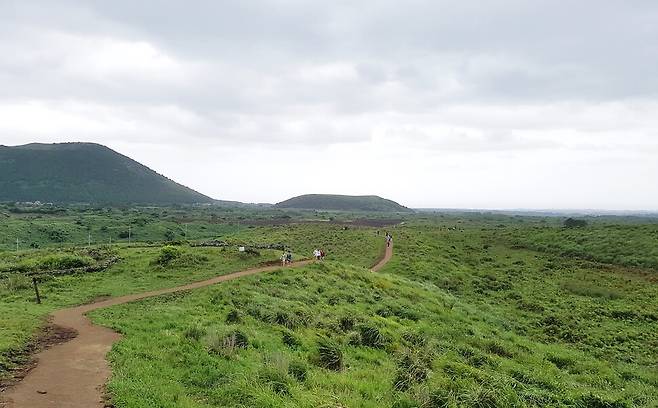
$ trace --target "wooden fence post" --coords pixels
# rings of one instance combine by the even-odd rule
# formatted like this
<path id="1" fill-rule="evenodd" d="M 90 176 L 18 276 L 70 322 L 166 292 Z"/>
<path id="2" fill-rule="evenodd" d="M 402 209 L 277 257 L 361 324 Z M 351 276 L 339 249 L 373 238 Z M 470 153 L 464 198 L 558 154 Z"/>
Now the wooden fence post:
<path id="1" fill-rule="evenodd" d="M 33 283 L 34 288 L 36 296 L 36 300 L 37 304 L 41 304 L 41 301 L 39 292 L 37 284 L 37 281 L 36 277 L 32 277 Z"/>

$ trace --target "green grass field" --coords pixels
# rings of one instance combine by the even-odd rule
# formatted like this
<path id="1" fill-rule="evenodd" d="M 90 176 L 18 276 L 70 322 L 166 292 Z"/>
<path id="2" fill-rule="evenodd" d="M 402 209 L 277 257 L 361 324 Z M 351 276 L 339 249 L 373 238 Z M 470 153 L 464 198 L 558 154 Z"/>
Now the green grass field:
<path id="1" fill-rule="evenodd" d="M 23 359 L 19 352 L 43 323 L 46 314 L 58 308 L 80 304 L 101 297 L 135 293 L 202 280 L 279 259 L 282 251 L 258 249 L 259 255 L 241 254 L 237 251 L 238 245 L 282 243 L 293 250 L 296 259 L 309 258 L 315 246 L 320 246 L 328 237 L 332 237 L 333 245 L 327 245 L 328 259 L 356 259 L 365 264 L 373 263 L 381 251 L 381 244 L 372 230 L 359 228 L 345 230 L 336 225 L 308 224 L 301 229 L 294 226 L 284 229 L 280 228 L 244 229 L 249 234 L 229 233 L 217 237 L 233 244 L 227 247 L 198 247 L 180 246 L 181 257 L 168 265 L 153 264 L 160 254 L 161 245 L 141 247 L 138 243 L 132 246 L 115 245 L 112 250 L 122 259 L 119 263 L 102 272 L 64 276 L 41 275 L 40 291 L 43 305 L 34 304 L 34 294 L 30 280 L 22 277 L 20 273 L 3 273 L 2 270 L 23 270 L 23 266 L 41 265 L 44 259 L 50 259 L 54 256 L 76 256 L 87 249 L 48 249 L 17 252 L 7 251 L 0 253 L 0 287 L 0 377 Z"/>
<path id="2" fill-rule="evenodd" d="M 0 283 L 0 372 L 15 363 L 15 355 L 51 310 L 102 296 L 137 292 L 203 279 L 278 258 L 280 251 L 260 249 L 260 255 L 239 255 L 236 245 L 260 247 L 278 243 L 293 249 L 297 258 L 307 256 L 318 246 L 328 251 L 327 261 L 302 268 L 242 278 L 192 292 L 158 297 L 93 312 L 93 320 L 125 334 L 110 354 L 113 373 L 109 389 L 116 407 L 483 407 L 651 407 L 658 406 L 658 296 L 654 224 L 634 219 L 596 220 L 585 228 L 565 230 L 558 219 L 468 214 L 423 214 L 406 218 L 404 225 L 392 229 L 396 255 L 379 274 L 367 270 L 382 253 L 383 241 L 376 229 L 319 223 L 261 226 L 218 227 L 215 237 L 230 245 L 224 248 L 176 246 L 174 259 L 162 264 L 164 242 L 144 247 L 115 247 L 122 260 L 107 271 L 53 278 L 42 283 L 44 305 L 35 306 L 30 287 L 21 287 L 20 281 Z M 30 259 L 37 266 L 63 251 L 50 249 L 0 254 L 0 271 Z M 83 247 L 72 251 L 83 257 Z"/>

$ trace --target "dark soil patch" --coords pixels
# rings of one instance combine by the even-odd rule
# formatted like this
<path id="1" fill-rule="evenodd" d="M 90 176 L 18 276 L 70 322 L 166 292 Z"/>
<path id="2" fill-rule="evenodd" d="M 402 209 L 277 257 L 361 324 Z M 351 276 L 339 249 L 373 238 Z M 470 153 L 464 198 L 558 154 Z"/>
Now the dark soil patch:
<path id="1" fill-rule="evenodd" d="M 36 366 L 38 362 L 35 357 L 37 353 L 57 345 L 68 342 L 79 334 L 76 330 L 60 326 L 54 325 L 48 322 L 41 330 L 37 336 L 22 350 L 12 355 L 12 359 L 18 366 L 9 371 L 7 378 L 0 378 L 0 407 L 2 407 L 2 396 L 5 390 L 18 383 Z"/>

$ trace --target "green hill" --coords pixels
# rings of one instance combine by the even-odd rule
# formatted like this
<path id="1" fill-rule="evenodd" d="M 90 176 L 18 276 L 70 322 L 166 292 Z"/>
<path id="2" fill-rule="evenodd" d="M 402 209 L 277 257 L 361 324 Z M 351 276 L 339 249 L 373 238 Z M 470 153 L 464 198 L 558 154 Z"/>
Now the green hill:
<path id="1" fill-rule="evenodd" d="M 0 201 L 35 201 L 61 203 L 127 204 L 132 203 L 166 204 L 211 203 L 212 199 L 173 181 L 161 175 L 141 164 L 102 145 L 87 143 L 34 144 L 19 146 L 0 146 Z"/>
<path id="2" fill-rule="evenodd" d="M 276 204 L 275 207 L 280 208 L 306 209 L 325 210 L 352 211 L 389 212 L 408 212 L 412 210 L 393 201 L 376 196 L 357 196 L 339 195 L 317 194 L 308 194 L 289 199 Z"/>

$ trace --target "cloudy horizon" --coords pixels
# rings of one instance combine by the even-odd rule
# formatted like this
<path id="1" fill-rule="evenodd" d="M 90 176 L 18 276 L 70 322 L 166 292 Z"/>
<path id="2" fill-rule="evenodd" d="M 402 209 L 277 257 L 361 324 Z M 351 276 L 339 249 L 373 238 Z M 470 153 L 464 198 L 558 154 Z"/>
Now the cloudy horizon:
<path id="1" fill-rule="evenodd" d="M 305 193 L 376 194 L 415 208 L 562 209 L 658 210 L 658 2 L 644 0 L 632 2 L 584 0 L 568 6 L 549 1 L 419 1 L 310 2 L 279 0 L 242 2 L 86 1 L 0 1 L 0 145 L 83 141 L 103 144 L 178 182 L 217 199 L 250 202 L 276 202 Z"/>

